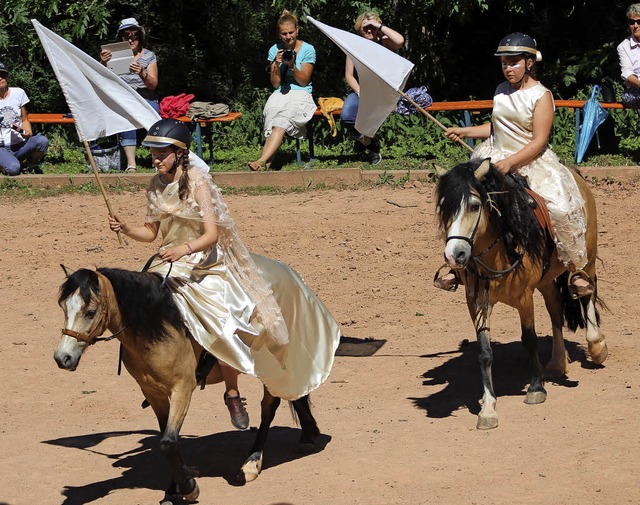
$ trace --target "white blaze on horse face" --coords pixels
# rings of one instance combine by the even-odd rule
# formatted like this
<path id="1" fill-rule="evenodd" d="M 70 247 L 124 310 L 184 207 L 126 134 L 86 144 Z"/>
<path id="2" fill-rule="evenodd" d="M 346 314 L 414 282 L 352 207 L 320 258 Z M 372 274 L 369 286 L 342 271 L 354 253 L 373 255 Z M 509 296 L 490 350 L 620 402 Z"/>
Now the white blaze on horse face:
<path id="1" fill-rule="evenodd" d="M 479 213 L 481 210 L 481 202 L 479 196 L 472 194 L 466 203 L 462 198 L 457 212 L 447 231 L 447 240 L 444 252 L 444 257 L 447 264 L 452 268 L 460 268 L 466 266 L 471 256 L 471 242 L 478 224 Z M 463 237 L 470 240 L 469 241 L 459 238 L 453 237 Z"/>
<path id="2" fill-rule="evenodd" d="M 63 302 L 63 307 L 66 319 L 65 324 L 65 328 L 73 330 L 82 333 L 86 333 L 91 330 L 91 326 L 92 322 L 83 317 L 81 312 L 83 308 L 84 304 L 83 300 L 78 290 Z M 63 335 L 56 352 L 72 354 L 81 353 L 86 346 L 85 342 L 80 341 L 73 337 L 67 335 Z"/>

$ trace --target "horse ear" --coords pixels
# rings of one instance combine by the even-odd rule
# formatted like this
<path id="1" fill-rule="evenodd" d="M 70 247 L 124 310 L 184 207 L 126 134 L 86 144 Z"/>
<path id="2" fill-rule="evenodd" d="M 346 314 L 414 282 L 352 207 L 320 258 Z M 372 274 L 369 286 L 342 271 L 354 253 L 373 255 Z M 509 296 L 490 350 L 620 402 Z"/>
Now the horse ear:
<path id="1" fill-rule="evenodd" d="M 474 172 L 475 177 L 478 181 L 482 182 L 486 176 L 491 166 L 491 159 L 486 157 Z"/>
<path id="2" fill-rule="evenodd" d="M 63 264 L 60 264 L 60 265 L 64 272 L 67 278 L 69 278 L 70 274 L 70 272 L 68 268 Z M 72 271 L 71 273 L 73 273 Z"/>

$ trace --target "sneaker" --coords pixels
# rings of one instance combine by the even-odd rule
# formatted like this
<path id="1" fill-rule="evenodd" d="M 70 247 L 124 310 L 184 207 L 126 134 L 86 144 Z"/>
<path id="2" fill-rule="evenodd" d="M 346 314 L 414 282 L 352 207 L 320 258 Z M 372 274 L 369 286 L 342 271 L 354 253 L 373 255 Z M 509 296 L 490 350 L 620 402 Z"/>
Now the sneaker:
<path id="1" fill-rule="evenodd" d="M 42 168 L 40 164 L 32 166 L 30 171 L 35 174 L 42 174 L 44 173 Z"/>
<path id="2" fill-rule="evenodd" d="M 378 140 L 374 138 L 371 142 L 367 147 L 367 150 L 369 158 L 369 162 L 373 165 L 378 165 L 382 161 L 382 157 L 380 153 L 380 146 Z"/>
<path id="3" fill-rule="evenodd" d="M 230 414 L 231 422 L 233 426 L 240 430 L 246 430 L 249 426 L 249 416 L 247 410 L 246 412 L 245 403 L 246 399 L 241 397 L 239 395 L 234 397 L 228 396 L 226 392 L 224 394 L 224 402 L 228 409 Z"/>
<path id="4" fill-rule="evenodd" d="M 366 146 L 361 142 L 357 140 L 354 142 L 353 148 L 354 152 L 358 153 L 362 153 L 365 152 L 366 148 Z"/>

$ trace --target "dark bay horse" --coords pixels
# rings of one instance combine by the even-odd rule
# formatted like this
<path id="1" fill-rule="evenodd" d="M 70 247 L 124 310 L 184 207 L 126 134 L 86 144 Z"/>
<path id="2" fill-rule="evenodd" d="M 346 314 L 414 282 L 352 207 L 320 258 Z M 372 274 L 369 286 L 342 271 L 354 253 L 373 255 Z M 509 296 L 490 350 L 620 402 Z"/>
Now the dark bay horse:
<path id="1" fill-rule="evenodd" d="M 199 490 L 192 471 L 183 463 L 179 447 L 179 433 L 190 404 L 192 393 L 197 384 L 196 372 L 203 370 L 197 366 L 203 350 L 186 329 L 180 312 L 169 289 L 164 285 L 162 277 L 156 273 L 100 268 L 96 270 L 81 269 L 70 275 L 60 288 L 59 303 L 65 314 L 65 325 L 61 341 L 55 352 L 54 357 L 59 367 L 71 371 L 76 369 L 83 353 L 89 346 L 101 340 L 100 336 L 108 330 L 122 343 L 122 361 L 127 370 L 138 383 L 146 400 L 154 410 L 161 433 L 161 450 L 169 461 L 172 480 L 162 503 L 170 503 L 176 497 L 192 502 L 198 498 Z M 256 438 L 248 458 L 241 468 L 238 477 L 246 482 L 254 480 L 260 472 L 262 464 L 262 454 L 268 431 L 281 399 L 271 395 L 265 386 L 261 407 L 261 421 Z M 301 426 L 300 447 L 311 451 L 320 432 L 310 409 L 309 396 L 291 402 Z M 206 374 L 206 384 L 221 382 L 222 378 L 217 362 Z"/>
<path id="2" fill-rule="evenodd" d="M 437 188 L 437 219 L 446 239 L 445 261 L 458 275 L 465 287 L 467 306 L 474 324 L 480 348 L 480 360 L 484 392 L 477 424 L 478 429 L 497 428 L 496 398 L 491 375 L 492 355 L 490 340 L 490 319 L 493 306 L 500 301 L 517 309 L 520 317 L 523 344 L 529 354 L 533 374 L 524 401 L 528 404 L 544 403 L 547 394 L 543 385 L 543 369 L 538 356 L 537 337 L 534 325 L 534 290 L 540 290 L 552 323 L 553 343 L 552 356 L 544 372 L 547 376 L 565 376 L 569 367 L 562 331 L 564 322 L 573 331 L 585 327 L 589 353 L 594 363 L 601 364 L 608 355 L 604 334 L 600 329 L 595 264 L 597 252 L 597 229 L 595 201 L 584 180 L 572 171 L 584 200 L 587 229 L 586 237 L 588 262 L 584 269 L 596 286 L 596 292 L 590 297 L 573 300 L 568 288 L 569 274 L 558 258 L 552 238 L 540 225 L 534 215 L 533 201 L 524 190 L 522 180 L 512 176 L 504 176 L 487 161 L 477 159 L 457 166 L 440 178 Z"/>

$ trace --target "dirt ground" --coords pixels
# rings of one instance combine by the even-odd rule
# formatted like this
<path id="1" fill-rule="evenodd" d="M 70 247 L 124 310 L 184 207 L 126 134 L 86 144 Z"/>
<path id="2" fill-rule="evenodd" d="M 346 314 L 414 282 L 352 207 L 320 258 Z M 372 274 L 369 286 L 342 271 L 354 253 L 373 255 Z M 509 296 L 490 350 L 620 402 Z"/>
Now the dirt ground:
<path id="1" fill-rule="evenodd" d="M 603 367 L 594 367 L 586 357 L 584 334 L 565 334 L 572 361 L 567 380 L 547 384 L 547 403 L 531 406 L 523 404 L 529 364 L 519 340 L 519 323 L 513 309 L 499 305 L 493 313 L 494 371 L 500 426 L 492 431 L 475 430 L 481 387 L 476 347 L 462 292 L 446 293 L 431 287 L 432 275 L 442 262 L 442 244 L 435 238 L 433 185 L 330 190 L 283 195 L 226 197 L 246 244 L 254 251 L 285 261 L 297 269 L 335 315 L 344 335 L 358 341 L 371 338 L 386 341 L 372 356 L 364 344 L 351 345 L 351 356 L 338 355 L 330 379 L 312 395 L 315 414 L 323 434 L 319 452 L 304 456 L 296 452 L 298 431 L 285 405 L 279 409 L 268 441 L 263 472 L 256 481 L 239 487 L 233 477 L 249 450 L 255 432 L 233 430 L 222 400 L 221 384 L 197 390 L 181 435 L 184 459 L 199 472 L 200 504 L 261 504 L 640 504 L 640 343 L 638 337 L 640 298 L 636 261 L 640 244 L 636 212 L 640 207 L 640 192 L 633 182 L 592 187 L 599 205 L 599 289 L 610 310 L 601 314 L 610 354 Z M 61 334 L 62 312 L 55 302 L 63 277 L 60 262 L 72 268 L 103 266 L 139 269 L 156 246 L 132 242 L 122 248 L 108 228 L 101 196 L 67 195 L 23 202 L 0 200 L 0 267 L 0 298 L 5 306 L 0 331 L 0 505 L 157 504 L 168 481 L 168 468 L 159 451 L 156 421 L 150 409 L 140 409 L 141 394 L 130 375 L 117 376 L 117 344 L 113 341 L 91 347 L 74 373 L 58 370 L 52 356 Z M 110 196 L 114 210 L 142 223 L 145 195 L 139 191 Z M 261 385 L 256 378 L 242 376 L 240 382 L 254 426 L 258 426 Z M 551 328 L 539 297 L 536 317 L 543 363 L 549 358 Z"/>

